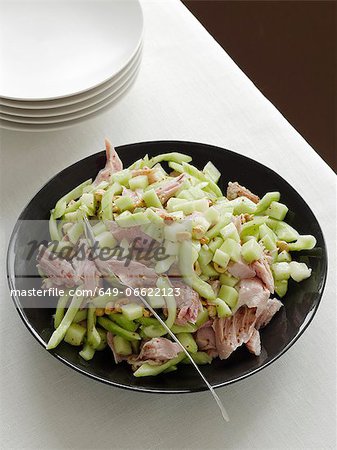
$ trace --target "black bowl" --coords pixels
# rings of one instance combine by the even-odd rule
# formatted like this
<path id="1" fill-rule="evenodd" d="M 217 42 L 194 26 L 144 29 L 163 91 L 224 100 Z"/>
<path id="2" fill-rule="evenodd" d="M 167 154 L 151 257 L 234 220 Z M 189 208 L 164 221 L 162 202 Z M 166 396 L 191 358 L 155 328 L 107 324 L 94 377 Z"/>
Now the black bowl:
<path id="1" fill-rule="evenodd" d="M 327 257 L 325 244 L 321 229 L 314 215 L 306 203 L 290 185 L 274 171 L 251 159 L 236 153 L 217 147 L 198 143 L 174 141 L 157 141 L 120 146 L 117 150 L 126 167 L 147 153 L 151 156 L 166 152 L 177 151 L 192 155 L 195 166 L 202 168 L 210 159 L 218 167 L 222 174 L 220 182 L 223 187 L 231 180 L 236 180 L 261 196 L 268 191 L 281 191 L 282 200 L 289 208 L 287 220 L 291 219 L 292 225 L 302 234 L 313 234 L 317 240 L 317 247 L 312 251 L 297 255 L 298 260 L 305 259 L 312 269 L 312 277 L 300 283 L 290 283 L 288 293 L 283 299 L 284 305 L 266 328 L 261 331 L 262 351 L 260 357 L 255 357 L 243 347 L 239 349 L 226 361 L 215 360 L 212 364 L 200 368 L 213 387 L 220 387 L 248 377 L 270 364 L 287 351 L 305 330 L 316 313 L 324 288 L 327 270 Z M 140 378 L 133 377 L 130 367 L 123 363 L 115 366 L 111 353 L 108 349 L 97 353 L 92 361 L 86 362 L 79 357 L 77 349 L 63 342 L 59 347 L 50 353 L 58 359 L 72 368 L 96 380 L 116 386 L 141 391 L 161 393 L 183 393 L 206 390 L 205 385 L 191 366 L 181 366 L 178 371 L 156 377 Z M 81 182 L 95 175 L 105 164 L 105 152 L 102 151 L 79 161 L 59 173 L 44 186 L 29 203 L 21 214 L 12 234 L 7 259 L 7 272 L 10 289 L 20 289 L 21 278 L 16 276 L 26 268 L 18 250 L 25 240 L 25 232 L 20 221 L 27 220 L 47 220 L 51 209 L 59 198 Z M 24 307 L 24 299 L 17 295 L 13 295 L 13 300 L 24 323 L 40 344 L 44 347 L 52 331 L 52 309 Z"/>

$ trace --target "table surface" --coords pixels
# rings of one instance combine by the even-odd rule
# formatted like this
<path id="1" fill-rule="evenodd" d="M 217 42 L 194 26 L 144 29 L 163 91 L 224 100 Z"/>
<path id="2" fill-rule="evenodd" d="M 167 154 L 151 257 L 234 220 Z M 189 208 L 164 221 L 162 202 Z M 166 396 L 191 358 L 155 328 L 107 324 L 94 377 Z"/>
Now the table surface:
<path id="1" fill-rule="evenodd" d="M 129 94 L 109 111 L 96 118 L 68 129 L 42 133 L 23 133 L 1 130 L 1 238 L 2 272 L 5 273 L 4 257 L 11 228 L 23 207 L 45 182 L 62 168 L 102 148 L 104 136 L 108 136 L 116 146 L 137 141 L 170 139 L 199 141 L 228 148 L 253 158 L 272 168 L 288 181 L 306 200 L 321 224 L 329 250 L 329 275 L 322 302 L 315 319 L 302 337 L 285 355 L 263 371 L 241 382 L 218 390 L 232 420 L 225 426 L 209 393 L 174 396 L 152 395 L 125 391 L 97 383 L 64 366 L 45 352 L 24 327 L 11 302 L 5 277 L 1 277 L 1 360 L 0 415 L 1 449 L 45 449 L 88 448 L 140 449 L 225 448 L 324 449 L 335 448 L 335 284 L 336 180 L 334 173 L 266 98 L 259 91 L 199 23 L 178 0 L 162 1 L 142 1 L 146 28 L 143 61 L 138 79 Z"/>

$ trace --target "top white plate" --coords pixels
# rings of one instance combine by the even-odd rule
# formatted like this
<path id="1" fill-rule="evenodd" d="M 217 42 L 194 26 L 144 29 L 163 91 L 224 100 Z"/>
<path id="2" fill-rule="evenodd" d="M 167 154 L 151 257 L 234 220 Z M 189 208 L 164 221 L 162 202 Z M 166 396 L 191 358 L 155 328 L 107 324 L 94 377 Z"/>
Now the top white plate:
<path id="1" fill-rule="evenodd" d="M 0 58 L 2 70 L 0 72 L 0 96 L 16 100 L 50 100 L 80 93 L 95 87 L 117 74 L 131 59 L 136 52 L 142 37 L 143 19 L 140 3 L 136 0 L 45 0 L 41 1 L 23 0 L 0 0 Z"/>

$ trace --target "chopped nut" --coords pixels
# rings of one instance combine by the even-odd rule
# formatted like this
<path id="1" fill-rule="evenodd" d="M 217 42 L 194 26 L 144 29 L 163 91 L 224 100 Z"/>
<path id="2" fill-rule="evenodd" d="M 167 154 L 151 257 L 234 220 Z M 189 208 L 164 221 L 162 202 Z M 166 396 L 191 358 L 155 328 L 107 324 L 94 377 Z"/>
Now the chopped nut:
<path id="1" fill-rule="evenodd" d="M 96 316 L 99 316 L 97 317 L 102 316 L 105 314 L 105 309 L 103 308 L 96 308 L 96 312 L 95 310 Z"/>
<path id="2" fill-rule="evenodd" d="M 115 309 L 114 304 L 113 302 L 108 302 L 105 307 L 105 314 L 108 314 L 106 315 L 113 313 Z"/>
<path id="3" fill-rule="evenodd" d="M 242 216 L 243 221 L 241 222 L 245 223 L 253 219 L 254 217 L 253 215 L 246 213 L 242 215 Z"/>
<path id="4" fill-rule="evenodd" d="M 213 266 L 214 268 L 218 273 L 222 273 L 226 272 L 226 268 L 223 267 L 219 265 L 215 262 L 213 262 Z"/>
<path id="5" fill-rule="evenodd" d="M 149 310 L 145 309 L 143 311 L 143 317 L 147 317 L 146 318 L 151 316 L 151 312 Z"/>
<path id="6" fill-rule="evenodd" d="M 204 244 L 208 244 L 209 242 L 209 238 L 206 236 L 204 236 L 199 240 L 202 245 Z"/>
<path id="7" fill-rule="evenodd" d="M 215 317 L 217 314 L 216 306 L 212 305 L 208 305 L 207 308 L 209 316 L 210 317 Z"/>
<path id="8" fill-rule="evenodd" d="M 279 250 L 282 251 L 289 251 L 289 246 L 287 242 L 283 241 L 277 241 L 276 244 Z"/>
<path id="9" fill-rule="evenodd" d="M 94 193 L 95 198 L 97 201 L 101 201 L 103 194 L 104 196 L 105 191 L 102 189 L 97 189 Z"/>

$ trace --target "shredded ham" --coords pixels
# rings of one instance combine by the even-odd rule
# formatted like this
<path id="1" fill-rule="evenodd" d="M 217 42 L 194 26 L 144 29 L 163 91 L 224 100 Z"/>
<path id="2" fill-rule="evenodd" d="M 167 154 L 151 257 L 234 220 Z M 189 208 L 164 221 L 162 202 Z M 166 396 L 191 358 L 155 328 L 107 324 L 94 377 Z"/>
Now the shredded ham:
<path id="1" fill-rule="evenodd" d="M 229 182 L 228 185 L 227 189 L 227 193 L 226 195 L 229 200 L 233 200 L 239 197 L 243 196 L 249 199 L 255 203 L 259 203 L 259 197 L 246 188 L 246 187 L 242 186 L 237 182 Z"/>
<path id="2" fill-rule="evenodd" d="M 181 174 L 181 175 L 165 183 L 161 186 L 156 189 L 155 191 L 159 198 L 162 204 L 165 204 L 168 200 L 170 198 L 178 191 L 185 180 L 185 174 Z"/>
<path id="3" fill-rule="evenodd" d="M 45 247 L 41 246 L 39 249 L 38 262 L 37 266 L 40 270 L 49 280 L 53 285 L 58 286 L 74 287 L 76 283 L 76 276 L 75 271 L 71 263 L 64 259 L 59 258 L 59 257 L 51 252 Z"/>
<path id="4" fill-rule="evenodd" d="M 106 156 L 106 164 L 104 168 L 100 170 L 96 177 L 93 184 L 96 186 L 103 181 L 109 181 L 112 174 L 119 171 L 123 169 L 122 163 L 116 151 L 109 140 L 105 138 Z"/>

